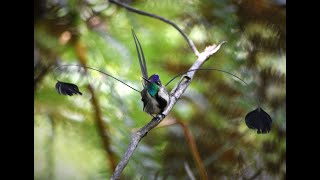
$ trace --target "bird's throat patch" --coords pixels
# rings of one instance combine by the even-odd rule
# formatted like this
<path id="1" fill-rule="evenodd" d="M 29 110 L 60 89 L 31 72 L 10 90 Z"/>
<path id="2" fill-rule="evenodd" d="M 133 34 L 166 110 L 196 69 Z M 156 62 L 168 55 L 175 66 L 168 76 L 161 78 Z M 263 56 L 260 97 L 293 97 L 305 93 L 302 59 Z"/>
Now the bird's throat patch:
<path id="1" fill-rule="evenodd" d="M 149 93 L 152 97 L 156 97 L 155 96 L 159 89 L 158 85 L 155 83 L 150 83 L 147 87 L 147 89 Z"/>

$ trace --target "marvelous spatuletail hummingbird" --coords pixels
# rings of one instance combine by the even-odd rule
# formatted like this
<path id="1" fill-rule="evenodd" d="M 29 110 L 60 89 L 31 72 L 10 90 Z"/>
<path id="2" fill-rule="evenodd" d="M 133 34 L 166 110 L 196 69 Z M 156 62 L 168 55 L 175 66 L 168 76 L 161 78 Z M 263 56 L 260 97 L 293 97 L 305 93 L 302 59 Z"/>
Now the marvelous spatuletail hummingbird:
<path id="1" fill-rule="evenodd" d="M 132 33 L 134 40 L 138 57 L 143 80 L 143 91 L 142 89 L 141 94 L 143 105 L 143 111 L 144 111 L 151 115 L 158 114 L 162 113 L 165 108 L 169 103 L 170 101 L 170 97 L 168 92 L 165 86 L 162 85 L 159 75 L 155 74 L 154 74 L 149 77 L 148 74 L 146 63 L 142 47 L 133 29 L 132 28 Z"/>
<path id="2" fill-rule="evenodd" d="M 166 88 L 174 79 L 183 75 L 188 72 L 193 71 L 216 71 L 225 73 L 230 75 L 238 79 L 247 86 L 248 85 L 244 80 L 237 76 L 227 71 L 222 70 L 213 68 L 206 68 L 192 69 L 179 74 L 175 76 L 169 81 L 164 86 L 161 82 L 159 75 L 154 74 L 148 77 L 148 73 L 145 59 L 142 47 L 134 31 L 132 29 L 132 33 L 134 40 L 135 44 L 139 62 L 142 75 L 142 83 L 143 89 L 140 91 L 134 88 L 123 81 L 109 74 L 97 69 L 89 67 L 78 65 L 62 65 L 57 67 L 54 72 L 58 69 L 64 66 L 76 66 L 92 70 L 97 71 L 116 80 L 120 82 L 139 93 L 140 93 L 143 104 L 143 111 L 153 116 L 159 114 L 161 114 L 170 102 L 170 96 Z M 269 114 L 264 111 L 260 106 L 258 98 L 256 98 L 257 106 L 255 110 L 249 112 L 245 117 L 245 122 L 249 129 L 256 129 L 258 134 L 263 133 L 269 133 L 271 128 L 272 120 Z M 57 80 L 56 86 L 56 90 L 59 94 L 72 96 L 78 94 L 82 95 L 77 85 L 70 83 L 68 83 Z"/>

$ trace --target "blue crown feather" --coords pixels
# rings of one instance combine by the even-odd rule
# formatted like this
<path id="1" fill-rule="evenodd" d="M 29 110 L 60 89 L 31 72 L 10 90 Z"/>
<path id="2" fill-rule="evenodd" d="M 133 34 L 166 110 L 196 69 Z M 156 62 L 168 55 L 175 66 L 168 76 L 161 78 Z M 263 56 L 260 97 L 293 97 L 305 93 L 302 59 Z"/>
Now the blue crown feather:
<path id="1" fill-rule="evenodd" d="M 156 82 L 159 81 L 159 76 L 157 74 L 153 74 L 150 78 L 151 83 L 152 82 Z"/>

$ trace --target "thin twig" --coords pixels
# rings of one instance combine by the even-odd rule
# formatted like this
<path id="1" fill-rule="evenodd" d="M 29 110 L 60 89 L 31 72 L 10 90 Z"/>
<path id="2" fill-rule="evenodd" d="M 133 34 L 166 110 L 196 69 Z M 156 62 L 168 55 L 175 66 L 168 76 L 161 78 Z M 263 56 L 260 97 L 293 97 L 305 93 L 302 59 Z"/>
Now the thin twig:
<path id="1" fill-rule="evenodd" d="M 113 3 L 119 6 L 121 6 L 125 8 L 130 11 L 134 12 L 141 15 L 148 16 L 153 18 L 158 19 L 173 26 L 175 29 L 179 31 L 188 43 L 191 48 L 196 56 L 199 56 L 199 52 L 195 46 L 193 42 L 175 23 L 163 17 L 153 14 L 136 9 L 124 3 L 120 2 L 116 0 L 109 0 L 110 3 Z"/>
<path id="2" fill-rule="evenodd" d="M 190 179 L 191 180 L 195 180 L 195 177 L 190 168 L 187 162 L 184 162 L 184 167 Z"/>
<path id="3" fill-rule="evenodd" d="M 177 123 L 182 127 L 184 134 L 186 138 L 191 151 L 193 157 L 196 163 L 196 165 L 199 171 L 201 180 L 208 180 L 208 177 L 204 166 L 202 161 L 198 150 L 194 139 L 189 129 L 186 124 L 181 121 L 177 119 Z"/>
<path id="4" fill-rule="evenodd" d="M 121 160 L 117 166 L 111 178 L 112 180 L 116 180 L 120 179 L 121 174 L 141 139 L 152 129 L 158 125 L 169 113 L 179 99 L 190 84 L 195 74 L 195 71 L 193 71 L 186 73 L 182 78 L 182 79 L 178 84 L 170 93 L 170 102 L 161 115 L 160 114 L 155 117 L 146 125 L 133 134 L 131 142 L 126 152 Z M 220 49 L 221 45 L 225 43 L 226 42 L 221 42 L 218 46 L 214 45 L 212 45 L 208 47 L 201 53 L 199 55 L 196 61 L 191 67 L 190 69 L 194 69 L 198 68 L 204 64 L 207 59 Z"/>
<path id="5" fill-rule="evenodd" d="M 90 91 L 92 97 L 91 100 L 93 108 L 95 111 L 95 117 L 98 133 L 100 136 L 102 140 L 103 144 L 105 150 L 108 155 L 107 157 L 109 161 L 109 165 L 110 165 L 112 170 L 114 170 L 116 166 L 116 162 L 114 158 L 114 154 L 111 149 L 110 147 L 110 143 L 109 139 L 110 139 L 108 135 L 105 131 L 106 127 L 105 124 L 102 119 L 102 115 L 99 104 L 98 100 L 95 95 L 93 87 L 89 84 L 88 86 L 88 90 Z"/>
<path id="6" fill-rule="evenodd" d="M 98 99 L 95 94 L 94 90 L 91 84 L 88 84 L 88 87 L 87 87 L 90 92 L 91 96 L 92 96 L 91 101 L 93 108 L 95 111 L 95 119 L 98 133 L 101 138 L 103 144 L 104 150 L 105 150 L 107 154 L 107 158 L 109 161 L 109 166 L 110 164 L 112 170 L 114 170 L 116 166 L 115 156 L 113 152 L 110 147 L 110 139 L 106 131 L 107 127 L 103 121 L 99 103 Z M 86 65 L 87 60 L 85 48 L 83 44 L 79 41 L 77 41 L 75 45 L 76 53 L 77 56 L 81 64 L 85 67 Z M 85 69 L 84 67 L 85 73 L 87 73 L 86 67 Z"/>

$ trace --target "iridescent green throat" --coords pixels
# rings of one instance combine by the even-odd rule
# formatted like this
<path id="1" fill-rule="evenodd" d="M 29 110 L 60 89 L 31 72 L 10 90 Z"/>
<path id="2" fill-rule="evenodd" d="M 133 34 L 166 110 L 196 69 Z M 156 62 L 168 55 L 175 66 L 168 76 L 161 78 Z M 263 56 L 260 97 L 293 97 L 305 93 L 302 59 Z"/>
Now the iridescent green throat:
<path id="1" fill-rule="evenodd" d="M 149 93 L 152 97 L 156 97 L 155 96 L 159 89 L 158 85 L 155 83 L 149 83 L 151 84 L 147 85 L 147 89 Z"/>

